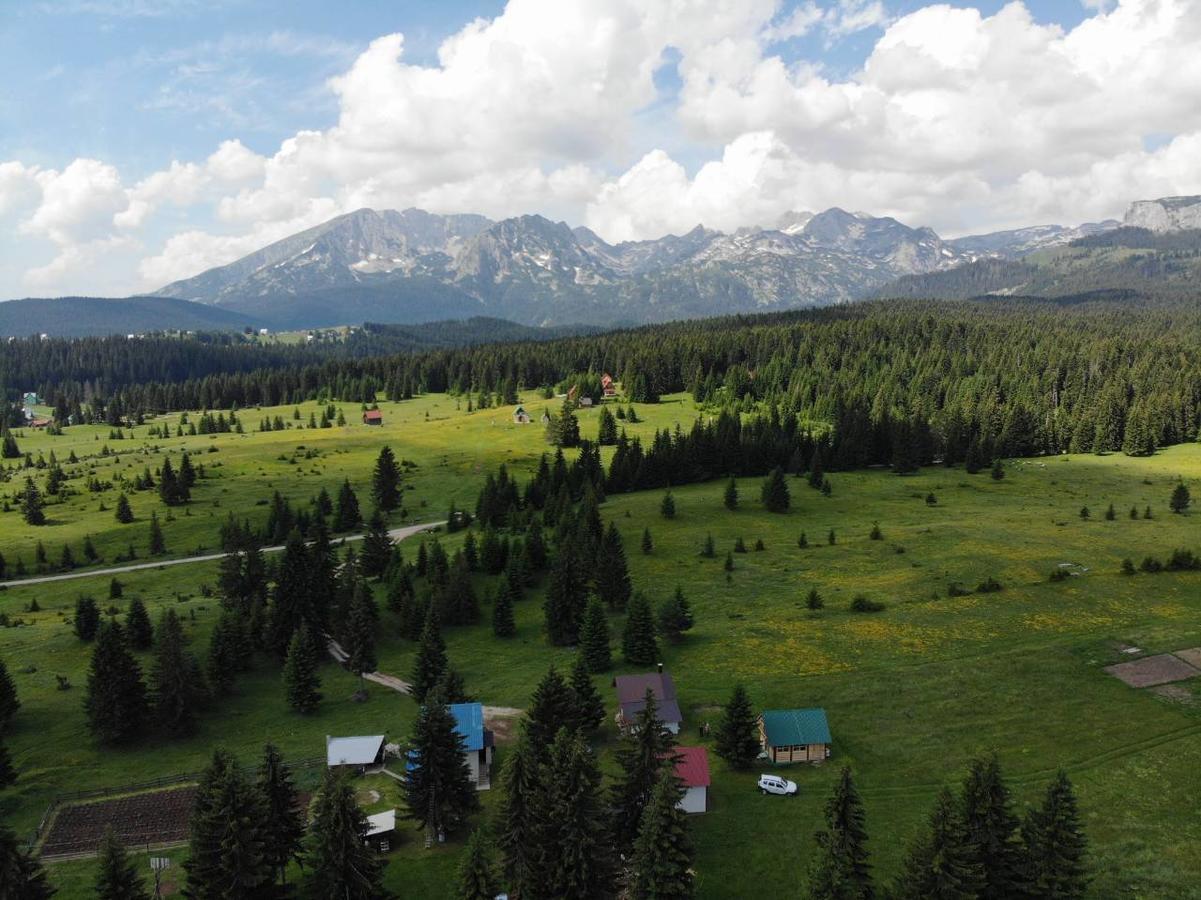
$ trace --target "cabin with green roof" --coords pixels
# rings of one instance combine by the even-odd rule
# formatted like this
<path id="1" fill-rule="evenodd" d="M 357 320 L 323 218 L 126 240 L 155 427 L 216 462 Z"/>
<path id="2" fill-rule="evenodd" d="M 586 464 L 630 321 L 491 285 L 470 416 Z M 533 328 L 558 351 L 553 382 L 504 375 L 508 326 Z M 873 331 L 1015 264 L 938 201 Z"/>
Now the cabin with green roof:
<path id="1" fill-rule="evenodd" d="M 764 752 L 773 763 L 780 764 L 799 762 L 822 763 L 830 756 L 832 742 L 825 711 L 819 707 L 806 709 L 772 710 L 764 711 L 759 718 L 760 741 Z"/>

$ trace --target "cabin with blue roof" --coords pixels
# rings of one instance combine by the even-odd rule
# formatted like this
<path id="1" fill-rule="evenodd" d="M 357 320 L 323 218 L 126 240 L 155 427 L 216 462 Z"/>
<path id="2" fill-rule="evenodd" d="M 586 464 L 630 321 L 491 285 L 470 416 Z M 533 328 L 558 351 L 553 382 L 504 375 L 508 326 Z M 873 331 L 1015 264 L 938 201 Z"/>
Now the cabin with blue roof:
<path id="1" fill-rule="evenodd" d="M 830 757 L 832 740 L 824 708 L 808 708 L 807 709 L 765 710 L 759 718 L 760 739 L 764 754 L 776 764 L 800 762 L 821 763 Z"/>
<path id="2" fill-rule="evenodd" d="M 454 704 L 448 707 L 456 722 L 456 730 L 463 738 L 465 746 L 465 756 L 478 790 L 486 790 L 490 788 L 490 772 L 494 750 L 494 735 L 485 725 L 482 704 L 475 702 Z"/>

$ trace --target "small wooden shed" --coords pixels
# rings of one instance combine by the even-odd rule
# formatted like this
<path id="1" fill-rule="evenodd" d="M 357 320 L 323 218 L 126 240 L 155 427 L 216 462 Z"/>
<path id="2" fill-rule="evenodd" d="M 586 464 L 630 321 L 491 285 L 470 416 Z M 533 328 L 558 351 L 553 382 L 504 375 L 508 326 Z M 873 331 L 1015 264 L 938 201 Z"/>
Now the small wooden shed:
<path id="1" fill-rule="evenodd" d="M 531 421 L 531 417 L 522 405 L 518 405 L 513 412 L 513 420 L 515 424 L 529 424 Z"/>
<path id="2" fill-rule="evenodd" d="M 819 707 L 805 709 L 765 710 L 759 718 L 759 726 L 761 746 L 773 763 L 782 764 L 799 762 L 822 763 L 831 755 L 830 746 L 832 742 L 825 711 Z"/>
<path id="3" fill-rule="evenodd" d="M 383 425 L 383 420 L 382 411 L 376 409 L 372 409 L 364 412 L 362 419 L 363 423 L 369 425 Z"/>

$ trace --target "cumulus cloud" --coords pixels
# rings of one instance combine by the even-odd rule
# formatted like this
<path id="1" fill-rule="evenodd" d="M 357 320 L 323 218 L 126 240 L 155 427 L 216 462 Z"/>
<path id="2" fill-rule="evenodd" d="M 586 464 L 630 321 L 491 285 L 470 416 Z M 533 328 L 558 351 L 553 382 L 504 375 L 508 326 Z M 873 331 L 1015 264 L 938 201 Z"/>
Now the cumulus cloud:
<path id="1" fill-rule="evenodd" d="M 1097 10 L 1072 30 L 1038 20 L 1022 2 L 1011 2 L 992 15 L 947 4 L 928 5 L 894 19 L 877 0 L 807 0 L 785 7 L 780 0 L 577 0 L 511 0 L 499 16 L 471 22 L 444 41 L 430 64 L 410 61 L 402 34 L 380 36 L 327 85 L 339 111 L 332 127 L 296 132 L 266 156 L 230 139 L 202 161 L 175 161 L 129 185 L 110 163 L 82 158 L 57 171 L 0 163 L 0 215 L 19 216 L 21 232 L 53 243 L 58 255 L 34 277 L 66 280 L 90 266 L 86 251 L 108 241 L 152 244 L 137 268 L 141 288 L 151 288 L 226 262 L 280 237 L 355 208 L 420 206 L 436 212 L 480 212 L 496 217 L 533 211 L 586 223 L 611 240 L 653 237 L 703 224 L 724 229 L 772 222 L 787 209 L 860 208 L 953 233 L 1057 220 L 1071 222 L 1118 213 L 1132 199 L 1199 189 L 1201 130 L 1201 0 L 1126 0 Z M 834 77 L 820 59 L 799 59 L 787 48 L 806 35 L 830 42 L 871 30 L 878 36 L 859 69 Z M 680 81 L 665 103 L 655 77 L 667 64 Z M 314 50 L 281 32 L 273 52 Z M 170 209 L 182 223 L 177 233 L 158 233 Z"/>

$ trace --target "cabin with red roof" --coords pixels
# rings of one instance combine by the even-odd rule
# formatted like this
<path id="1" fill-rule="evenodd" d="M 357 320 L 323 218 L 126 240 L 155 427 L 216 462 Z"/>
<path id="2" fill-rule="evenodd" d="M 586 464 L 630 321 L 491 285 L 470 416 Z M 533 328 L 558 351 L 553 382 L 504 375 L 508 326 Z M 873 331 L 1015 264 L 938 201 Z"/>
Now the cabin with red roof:
<path id="1" fill-rule="evenodd" d="M 687 813 L 703 813 L 707 811 L 707 794 L 710 783 L 710 774 L 706 748 L 702 747 L 682 747 L 676 747 L 675 773 L 685 790 L 684 795 L 677 804 L 677 808 Z"/>
<path id="2" fill-rule="evenodd" d="M 615 397 L 617 392 L 615 384 L 611 376 L 607 373 L 602 376 L 601 381 L 603 397 L 607 399 Z"/>
<path id="3" fill-rule="evenodd" d="M 363 423 L 367 425 L 374 425 L 379 426 L 383 424 L 382 410 L 372 409 L 364 412 L 362 419 Z"/>

